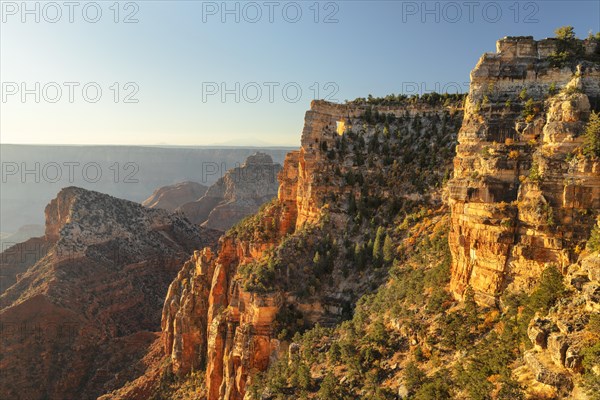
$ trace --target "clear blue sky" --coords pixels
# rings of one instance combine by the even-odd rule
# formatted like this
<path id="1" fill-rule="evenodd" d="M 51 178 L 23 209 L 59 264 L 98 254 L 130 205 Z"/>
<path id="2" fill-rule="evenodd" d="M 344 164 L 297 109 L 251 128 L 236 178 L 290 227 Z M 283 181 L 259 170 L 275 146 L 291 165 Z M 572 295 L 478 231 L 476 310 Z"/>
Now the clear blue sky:
<path id="1" fill-rule="evenodd" d="M 71 24 L 68 6 L 58 9 L 39 1 L 39 23 L 35 14 L 24 14 L 20 2 L 2 2 L 0 77 L 4 88 L 1 109 L 1 139 L 2 143 L 203 145 L 219 143 L 298 145 L 304 113 L 314 95 L 340 100 L 405 92 L 447 89 L 452 92 L 465 87 L 470 72 L 483 52 L 495 51 L 495 40 L 507 35 L 531 35 L 537 38 L 552 37 L 555 27 L 573 24 L 579 37 L 600 29 L 600 1 L 521 1 L 473 2 L 471 7 L 464 1 L 427 2 L 428 14 L 421 1 L 343 1 L 318 3 L 318 16 L 314 1 L 284 2 L 227 2 L 227 8 L 240 11 L 225 15 L 222 2 L 180 1 L 154 1 L 120 2 L 118 17 L 112 2 L 98 1 L 102 14 L 97 23 L 87 22 L 96 19 L 96 8 L 83 1 L 73 11 Z M 210 95 L 206 90 L 221 91 L 221 83 L 234 90 L 239 81 L 239 103 L 231 93 L 222 101 L 220 93 Z M 22 85 L 36 93 L 35 82 L 39 82 L 39 104 L 32 93 L 21 99 Z M 125 96 L 136 91 L 137 103 L 124 103 Z M 75 82 L 72 104 L 69 100 L 69 88 L 63 82 Z M 96 86 L 103 91 L 97 103 L 93 102 Z M 122 23 L 131 13 L 138 23 Z M 88 101 L 83 96 L 83 85 L 92 82 L 87 88 Z M 118 82 L 118 103 L 114 102 L 116 88 L 113 83 Z M 302 95 L 295 101 L 297 88 L 302 89 Z M 36 2 L 28 2 L 28 8 L 35 10 Z M 60 88 L 63 97 L 54 101 Z M 257 99 L 257 86 L 263 94 Z"/>

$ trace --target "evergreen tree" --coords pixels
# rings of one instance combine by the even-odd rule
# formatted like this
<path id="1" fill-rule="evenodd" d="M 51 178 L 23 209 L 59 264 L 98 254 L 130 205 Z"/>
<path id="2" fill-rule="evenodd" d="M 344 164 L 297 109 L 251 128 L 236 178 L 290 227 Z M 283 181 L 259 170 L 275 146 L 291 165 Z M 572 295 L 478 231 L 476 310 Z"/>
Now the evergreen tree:
<path id="1" fill-rule="evenodd" d="M 555 266 L 551 266 L 543 270 L 539 285 L 529 299 L 529 307 L 532 313 L 540 309 L 546 311 L 565 293 L 565 287 L 563 281 L 563 277 L 560 271 Z"/>
<path id="2" fill-rule="evenodd" d="M 352 216 L 356 213 L 357 209 L 356 201 L 353 193 L 350 193 L 349 198 L 348 213 L 351 217 Z"/>
<path id="3" fill-rule="evenodd" d="M 390 264 L 393 260 L 395 255 L 394 252 L 394 248 L 391 237 L 390 236 L 386 234 L 383 246 L 383 256 L 384 262 Z"/>
<path id="4" fill-rule="evenodd" d="M 565 26 L 555 29 L 556 38 L 560 40 L 572 40 L 576 39 L 576 34 L 575 36 L 574 28 L 571 26 Z"/>
<path id="5" fill-rule="evenodd" d="M 313 261 L 313 262 L 315 266 L 319 266 L 321 261 L 319 252 L 317 251 L 314 256 Z"/>
<path id="6" fill-rule="evenodd" d="M 467 321 L 470 327 L 476 327 L 478 323 L 478 313 L 477 304 L 474 296 L 474 292 L 471 286 L 468 286 L 465 292 L 465 312 Z"/>
<path id="7" fill-rule="evenodd" d="M 381 260 L 382 254 L 382 249 L 385 232 L 384 228 L 380 226 L 377 231 L 375 241 L 373 245 L 373 259 L 377 261 Z"/>
<path id="8" fill-rule="evenodd" d="M 586 126 L 584 141 L 583 154 L 587 157 L 592 158 L 596 158 L 600 157 L 600 113 L 592 112 L 590 119 Z"/>

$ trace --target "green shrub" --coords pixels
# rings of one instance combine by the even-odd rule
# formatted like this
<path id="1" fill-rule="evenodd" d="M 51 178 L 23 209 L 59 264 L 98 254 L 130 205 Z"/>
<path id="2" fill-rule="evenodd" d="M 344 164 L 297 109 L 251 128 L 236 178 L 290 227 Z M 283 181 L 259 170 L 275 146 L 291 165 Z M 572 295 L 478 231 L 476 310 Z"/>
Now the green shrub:
<path id="1" fill-rule="evenodd" d="M 414 362 L 410 362 L 405 368 L 404 373 L 404 383 L 409 393 L 414 393 L 419 390 L 426 380 L 427 376 Z"/>
<path id="2" fill-rule="evenodd" d="M 595 313 L 591 315 L 587 325 L 587 329 L 593 333 L 593 334 L 600 335 L 600 314 Z"/>
<path id="3" fill-rule="evenodd" d="M 593 111 L 588 122 L 586 125 L 584 136 L 583 154 L 589 158 L 596 158 L 600 157 L 600 114 Z"/>
<path id="4" fill-rule="evenodd" d="M 591 234 L 586 246 L 588 251 L 592 252 L 596 252 L 600 251 L 600 226 L 597 225 L 596 224 L 592 230 Z"/>
<path id="5" fill-rule="evenodd" d="M 538 162 L 534 161 L 531 166 L 528 177 L 530 181 L 535 182 L 540 182 L 542 178 L 542 175 L 540 174 Z"/>
<path id="6" fill-rule="evenodd" d="M 549 308 L 554 305 L 557 300 L 565 294 L 565 287 L 563 281 L 563 277 L 559 270 L 554 266 L 550 266 L 544 270 L 541 277 L 540 282 L 537 288 L 530 297 L 527 305 L 531 312 L 534 312 L 539 310 L 548 311 Z"/>
<path id="7" fill-rule="evenodd" d="M 592 367 L 600 365 L 600 342 L 598 342 L 590 347 L 586 348 L 583 352 L 584 357 L 583 361 L 583 365 L 585 369 L 584 377 L 585 387 L 591 400 L 600 400 L 600 376 L 593 371 Z"/>
<path id="8" fill-rule="evenodd" d="M 558 42 L 556 51 L 549 56 L 550 64 L 556 67 L 563 67 L 570 64 L 585 55 L 584 48 L 582 42 L 578 40 L 575 34 L 573 26 L 563 26 L 555 30 L 556 37 Z"/>

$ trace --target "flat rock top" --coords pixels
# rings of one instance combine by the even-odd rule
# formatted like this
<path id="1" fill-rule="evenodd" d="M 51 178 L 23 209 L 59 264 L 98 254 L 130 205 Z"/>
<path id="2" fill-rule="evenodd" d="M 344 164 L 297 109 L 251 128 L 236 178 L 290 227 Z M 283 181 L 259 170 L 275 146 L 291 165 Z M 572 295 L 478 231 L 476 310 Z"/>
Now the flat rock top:
<path id="1" fill-rule="evenodd" d="M 273 164 L 273 161 L 271 156 L 265 153 L 259 152 L 249 156 L 244 163 L 243 166 L 259 164 Z"/>

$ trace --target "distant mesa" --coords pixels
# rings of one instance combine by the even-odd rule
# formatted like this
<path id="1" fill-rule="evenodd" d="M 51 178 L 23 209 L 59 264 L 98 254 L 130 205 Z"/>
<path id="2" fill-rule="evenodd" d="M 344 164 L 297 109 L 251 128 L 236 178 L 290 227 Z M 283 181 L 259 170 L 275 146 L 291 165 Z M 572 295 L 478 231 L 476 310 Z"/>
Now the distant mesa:
<path id="1" fill-rule="evenodd" d="M 182 205 L 177 210 L 182 212 L 191 221 L 204 227 L 224 231 L 228 229 L 241 219 L 257 212 L 261 205 L 269 201 L 277 195 L 279 184 L 277 176 L 282 167 L 279 163 L 274 163 L 271 156 L 265 153 L 257 152 L 247 158 L 245 162 L 240 166 L 227 171 L 216 183 L 211 186 L 201 198 Z"/>
<path id="2" fill-rule="evenodd" d="M 153 208 L 164 209 L 173 212 L 179 207 L 187 203 L 197 200 L 203 196 L 209 187 L 196 182 L 186 181 L 167 186 L 162 187 L 154 191 L 154 193 L 143 202 L 142 205 L 149 208 Z"/>
<path id="3" fill-rule="evenodd" d="M 31 238 L 36 237 L 40 237 L 44 235 L 44 228 L 42 225 L 34 224 L 28 224 L 20 227 L 16 232 L 7 234 L 2 237 L 2 249 L 6 248 L 13 244 L 24 242 Z"/>

